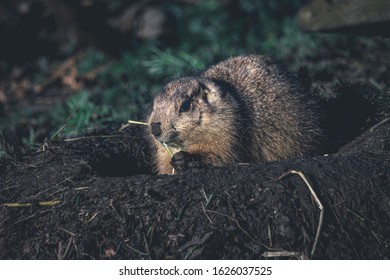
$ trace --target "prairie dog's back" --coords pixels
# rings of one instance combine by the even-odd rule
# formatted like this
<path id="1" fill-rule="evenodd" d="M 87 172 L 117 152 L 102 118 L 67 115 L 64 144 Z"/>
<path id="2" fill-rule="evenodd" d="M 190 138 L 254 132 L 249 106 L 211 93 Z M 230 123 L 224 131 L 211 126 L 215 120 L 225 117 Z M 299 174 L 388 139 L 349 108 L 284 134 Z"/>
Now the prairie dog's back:
<path id="1" fill-rule="evenodd" d="M 264 160 L 282 159 L 294 155 L 301 155 L 309 153 L 316 145 L 320 134 L 318 109 L 314 99 L 299 83 L 296 78 L 279 65 L 272 62 L 270 58 L 258 55 L 234 57 L 213 66 L 204 72 L 201 76 L 228 83 L 234 87 L 250 112 L 249 121 L 253 121 L 252 132 L 254 146 L 262 145 L 261 153 Z"/>

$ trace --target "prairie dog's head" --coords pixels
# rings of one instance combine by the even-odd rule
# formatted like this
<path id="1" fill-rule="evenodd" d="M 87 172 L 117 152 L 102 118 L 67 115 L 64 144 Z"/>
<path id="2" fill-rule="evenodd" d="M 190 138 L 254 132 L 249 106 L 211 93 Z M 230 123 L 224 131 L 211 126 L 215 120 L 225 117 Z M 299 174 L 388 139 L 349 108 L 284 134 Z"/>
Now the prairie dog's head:
<path id="1" fill-rule="evenodd" d="M 169 82 L 159 94 L 154 99 L 152 111 L 149 116 L 148 121 L 151 134 L 160 142 L 172 147 L 178 147 L 185 151 L 190 145 L 203 144 L 215 141 L 220 131 L 218 126 L 223 125 L 224 120 L 231 110 L 231 104 L 225 100 L 225 94 L 221 88 L 214 82 L 208 79 L 196 78 L 183 78 Z"/>

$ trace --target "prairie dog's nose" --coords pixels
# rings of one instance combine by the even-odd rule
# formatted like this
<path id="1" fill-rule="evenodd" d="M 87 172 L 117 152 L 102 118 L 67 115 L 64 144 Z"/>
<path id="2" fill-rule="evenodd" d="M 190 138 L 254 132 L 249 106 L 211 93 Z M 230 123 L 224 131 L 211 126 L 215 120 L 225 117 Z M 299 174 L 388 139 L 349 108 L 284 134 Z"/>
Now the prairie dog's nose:
<path id="1" fill-rule="evenodd" d="M 159 122 L 152 122 L 151 125 L 151 130 L 152 134 L 156 137 L 160 136 L 162 131 L 161 130 L 161 123 Z"/>

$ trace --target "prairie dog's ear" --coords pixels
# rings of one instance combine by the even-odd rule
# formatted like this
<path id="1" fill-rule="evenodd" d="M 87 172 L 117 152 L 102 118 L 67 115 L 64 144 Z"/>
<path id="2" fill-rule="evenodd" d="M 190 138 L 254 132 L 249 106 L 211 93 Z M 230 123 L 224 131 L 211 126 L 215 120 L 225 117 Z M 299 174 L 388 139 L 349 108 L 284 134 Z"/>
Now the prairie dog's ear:
<path id="1" fill-rule="evenodd" d="M 200 97 L 204 100 L 209 103 L 212 103 L 220 99 L 220 90 L 218 86 L 213 81 L 207 80 L 202 80 L 198 83 L 200 83 Z"/>

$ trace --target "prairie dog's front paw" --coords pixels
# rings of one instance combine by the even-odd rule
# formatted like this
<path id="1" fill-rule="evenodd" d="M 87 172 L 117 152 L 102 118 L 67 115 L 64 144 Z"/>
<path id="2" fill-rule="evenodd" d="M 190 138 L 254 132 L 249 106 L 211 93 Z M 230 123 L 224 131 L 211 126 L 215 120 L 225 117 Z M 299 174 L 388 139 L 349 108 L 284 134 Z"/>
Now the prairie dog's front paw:
<path id="1" fill-rule="evenodd" d="M 202 166 L 201 159 L 199 155 L 194 155 L 184 151 L 179 151 L 181 152 L 178 152 L 172 157 L 171 164 L 174 168 L 177 171 L 181 171 L 189 169 L 189 168 L 198 167 Z"/>

